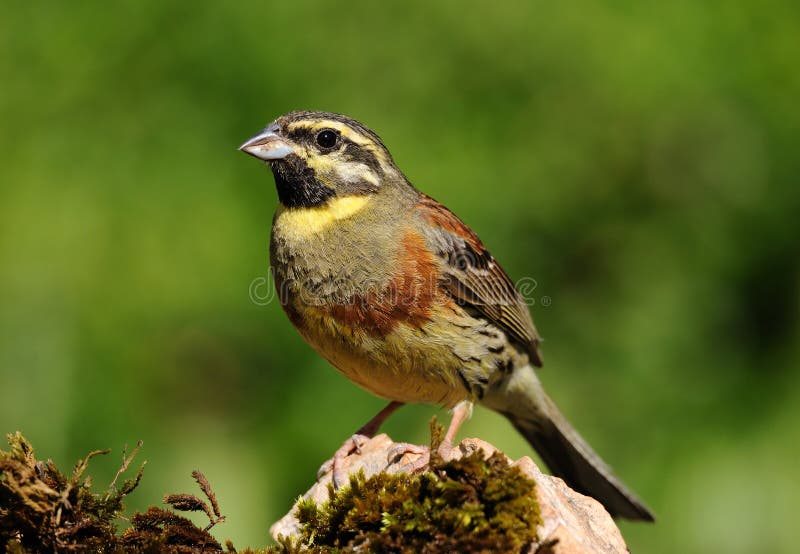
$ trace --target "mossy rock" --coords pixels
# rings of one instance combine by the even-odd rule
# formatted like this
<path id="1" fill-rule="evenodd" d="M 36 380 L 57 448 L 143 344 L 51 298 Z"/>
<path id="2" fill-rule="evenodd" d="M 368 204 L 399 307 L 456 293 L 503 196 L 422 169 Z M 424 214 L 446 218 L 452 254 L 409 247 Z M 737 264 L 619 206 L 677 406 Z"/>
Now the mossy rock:
<path id="1" fill-rule="evenodd" d="M 309 500 L 300 502 L 296 510 L 301 532 L 295 537 L 281 539 L 281 544 L 270 551 L 282 553 L 367 552 L 522 552 L 537 539 L 536 530 L 541 521 L 535 491 L 535 482 L 510 465 L 504 455 L 497 453 L 485 460 L 482 450 L 465 457 L 447 462 L 433 458 L 431 471 L 412 475 L 379 473 L 367 479 L 362 472 L 350 477 L 350 485 L 337 491 L 330 487 L 330 499 L 320 506 Z"/>

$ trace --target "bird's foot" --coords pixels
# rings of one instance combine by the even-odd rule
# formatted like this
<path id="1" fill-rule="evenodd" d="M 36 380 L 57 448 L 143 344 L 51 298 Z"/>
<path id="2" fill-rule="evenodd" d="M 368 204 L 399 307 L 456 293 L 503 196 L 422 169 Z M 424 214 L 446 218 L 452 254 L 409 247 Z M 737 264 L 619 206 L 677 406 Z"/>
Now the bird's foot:
<path id="1" fill-rule="evenodd" d="M 407 466 L 415 465 L 413 466 L 419 465 L 418 470 L 428 464 L 430 456 L 430 449 L 424 446 L 411 444 L 412 443 L 396 443 L 389 451 L 387 457 L 387 461 L 389 465 L 399 462 L 405 454 L 413 454 L 421 456 L 411 464 L 407 464 L 403 467 L 404 471 Z M 421 465 L 417 463 L 421 461 Z"/>
<path id="2" fill-rule="evenodd" d="M 431 451 L 428 447 L 404 443 L 398 443 L 391 448 L 387 457 L 390 465 L 399 462 L 405 454 L 415 454 L 420 456 L 418 458 L 402 466 L 399 471 L 409 473 L 413 473 L 424 470 L 430 466 L 431 458 Z M 443 442 L 435 449 L 435 454 L 440 460 L 447 461 L 457 458 L 456 451 L 459 449 L 451 443 L 447 442 Z"/>
<path id="3" fill-rule="evenodd" d="M 337 449 L 332 458 L 323 463 L 316 474 L 318 480 L 323 476 L 332 472 L 332 482 L 335 489 L 339 489 L 346 481 L 347 475 L 343 467 L 344 459 L 354 453 L 360 455 L 362 446 L 371 439 L 368 436 L 356 433 L 350 437 Z"/>
<path id="4" fill-rule="evenodd" d="M 407 454 L 414 454 L 420 456 L 416 459 L 400 467 L 400 471 L 408 473 L 414 473 L 422 470 L 428 466 L 430 461 L 430 450 L 428 447 L 406 443 L 396 443 L 389 451 L 387 458 L 389 465 L 397 463 Z"/>

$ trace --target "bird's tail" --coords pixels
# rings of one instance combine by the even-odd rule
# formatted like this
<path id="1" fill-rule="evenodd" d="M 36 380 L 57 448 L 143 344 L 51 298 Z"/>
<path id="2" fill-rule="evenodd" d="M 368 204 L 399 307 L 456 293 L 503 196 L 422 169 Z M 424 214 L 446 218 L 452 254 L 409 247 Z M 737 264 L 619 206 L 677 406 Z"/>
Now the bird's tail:
<path id="1" fill-rule="evenodd" d="M 524 367 L 516 370 L 505 383 L 485 398 L 483 403 L 504 415 L 534 448 L 553 474 L 564 479 L 569 486 L 580 493 L 591 496 L 600 502 L 612 516 L 633 520 L 654 521 L 654 515 L 631 491 L 627 489 L 589 445 L 572 427 L 544 391 L 532 368 Z"/>

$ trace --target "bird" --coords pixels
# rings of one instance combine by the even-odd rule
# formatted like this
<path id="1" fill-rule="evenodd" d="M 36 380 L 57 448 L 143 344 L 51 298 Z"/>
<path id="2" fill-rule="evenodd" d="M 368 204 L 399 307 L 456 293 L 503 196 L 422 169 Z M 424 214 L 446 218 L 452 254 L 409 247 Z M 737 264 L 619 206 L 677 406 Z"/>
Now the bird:
<path id="1" fill-rule="evenodd" d="M 536 372 L 542 366 L 541 341 L 527 305 L 511 279 L 473 231 L 449 209 L 413 186 L 399 168 L 381 138 L 365 125 L 345 115 L 316 111 L 296 111 L 280 116 L 238 148 L 271 167 L 279 201 L 271 224 L 270 265 L 281 306 L 302 337 L 341 374 L 371 393 L 390 403 L 341 446 L 332 459 L 334 483 L 342 460 L 376 433 L 386 418 L 406 403 L 434 403 L 451 410 L 451 420 L 440 449 L 452 449 L 460 425 L 469 418 L 476 403 L 502 414 L 522 434 L 553 473 L 578 492 L 596 498 L 613 517 L 654 522 L 653 513 L 628 489 L 569 423 L 543 389 Z"/>

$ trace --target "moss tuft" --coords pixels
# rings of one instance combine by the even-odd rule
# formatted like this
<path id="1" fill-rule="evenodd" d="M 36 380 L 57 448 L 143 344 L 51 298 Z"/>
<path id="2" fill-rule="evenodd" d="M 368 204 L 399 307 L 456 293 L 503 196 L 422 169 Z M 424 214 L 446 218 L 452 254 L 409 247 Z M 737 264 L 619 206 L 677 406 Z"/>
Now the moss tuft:
<path id="1" fill-rule="evenodd" d="M 20 433 L 8 435 L 9 451 L 0 451 L 0 550 L 16 553 L 85 552 L 220 553 L 223 547 L 207 532 L 211 526 L 224 520 L 207 480 L 199 471 L 192 474 L 210 503 L 191 494 L 169 495 L 164 500 L 175 509 L 185 511 L 203 511 L 208 515 L 210 523 L 205 529 L 198 528 L 188 519 L 172 511 L 152 506 L 146 512 L 133 514 L 129 526 L 121 535 L 116 528 L 117 521 L 125 520 L 123 500 L 138 486 L 143 474 L 144 463 L 133 478 L 117 483 L 139 450 L 141 443 L 128 456 L 124 450 L 122 465 L 108 488 L 98 493 L 91 492 L 91 478 L 85 475 L 91 458 L 109 451 L 94 451 L 78 462 L 69 476 L 61 473 L 51 461 L 42 462 L 35 458 L 32 446 Z"/>
<path id="2" fill-rule="evenodd" d="M 367 479 L 362 472 L 351 477 L 349 486 L 331 493 L 331 499 L 320 506 L 309 500 L 300 502 L 296 510 L 301 529 L 298 537 L 283 540 L 271 552 L 298 553 L 365 551 L 457 552 L 521 552 L 535 540 L 540 516 L 535 494 L 535 483 L 509 464 L 504 455 L 495 452 L 487 461 L 479 451 L 460 459 L 447 462 L 434 458 L 431 471 L 414 475 L 381 473 Z"/>

